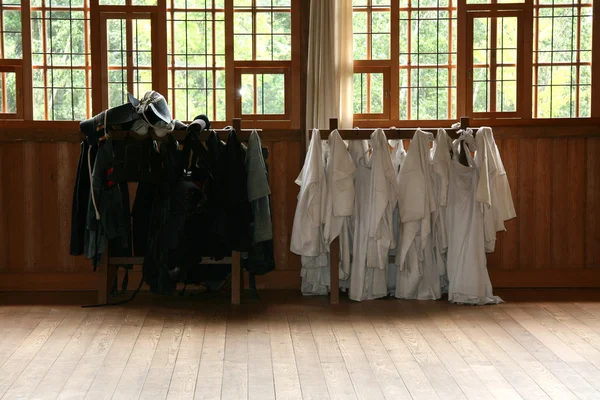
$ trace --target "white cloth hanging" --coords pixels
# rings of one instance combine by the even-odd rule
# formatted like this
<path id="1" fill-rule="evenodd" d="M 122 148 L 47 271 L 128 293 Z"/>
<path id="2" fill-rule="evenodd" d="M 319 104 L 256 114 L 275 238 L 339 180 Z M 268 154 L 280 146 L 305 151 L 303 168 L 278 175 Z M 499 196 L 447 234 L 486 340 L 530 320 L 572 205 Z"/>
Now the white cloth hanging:
<path id="1" fill-rule="evenodd" d="M 433 253 L 436 266 L 440 276 L 440 282 L 442 293 L 447 293 L 448 288 L 446 260 L 448 243 L 447 228 L 445 224 L 448 187 L 448 179 L 451 157 L 451 148 L 452 142 L 447 133 L 444 129 L 439 128 L 431 150 L 432 164 L 433 191 L 436 202 L 436 209 L 432 215 L 432 227 Z"/>
<path id="2" fill-rule="evenodd" d="M 475 164 L 478 169 L 480 178 L 478 183 L 476 200 L 482 204 L 484 215 L 484 231 L 487 252 L 493 252 L 495 248 L 496 236 L 496 232 L 502 231 L 506 230 L 504 222 L 516 217 L 516 214 L 511 194 L 508 178 L 501 159 L 500 154 L 490 127 L 482 127 L 477 131 L 476 140 Z"/>
<path id="3" fill-rule="evenodd" d="M 453 157 L 450 164 L 447 208 L 446 213 L 446 225 L 449 230 L 448 243 L 447 267 L 449 283 L 448 297 L 450 302 L 456 303 L 480 305 L 487 304 L 495 304 L 503 301 L 498 297 L 493 295 L 492 288 L 487 269 L 485 250 L 484 223 L 484 217 L 481 203 L 476 200 L 479 182 L 479 172 L 468 150 L 465 155 L 469 165 L 465 166 L 458 161 L 459 145 L 463 140 L 472 149 L 475 144 L 471 132 L 462 134 L 453 144 Z"/>
<path id="4" fill-rule="evenodd" d="M 407 154 L 402 140 L 397 140 L 394 144 L 394 148 L 391 154 L 391 159 L 394 170 L 396 174 L 396 183 L 398 188 L 399 184 L 400 170 L 403 164 Z M 401 242 L 401 225 L 398 206 L 396 206 L 392 218 L 393 233 L 397 246 L 390 250 L 389 254 L 394 260 Z M 394 262 L 388 264 L 387 282 L 388 290 L 388 294 L 394 297 L 397 283 L 396 281 L 398 269 Z"/>
<path id="5" fill-rule="evenodd" d="M 358 167 L 355 179 L 355 204 L 353 246 L 353 255 L 349 286 L 349 298 L 358 301 L 383 297 L 387 296 L 387 261 L 389 248 L 395 246 L 392 227 L 392 214 L 397 200 L 395 178 L 386 137 L 381 129 L 377 129 L 371 136 L 370 142 L 372 149 L 371 154 L 366 150 L 358 159 Z"/>
<path id="6" fill-rule="evenodd" d="M 408 153 L 400 171 L 398 190 L 399 199 L 398 204 L 401 226 L 401 242 L 399 250 L 396 254 L 396 263 L 398 270 L 396 280 L 395 297 L 406 299 L 417 299 L 421 300 L 436 299 L 441 298 L 440 276 L 434 258 L 431 234 L 432 224 L 432 214 L 437 208 L 434 192 L 434 183 L 431 171 L 430 143 L 434 136 L 419 129 L 414 134 Z"/>
<path id="7" fill-rule="evenodd" d="M 347 148 L 338 131 L 334 129 L 328 138 L 329 152 L 327 159 L 326 172 L 327 189 L 326 194 L 326 206 L 324 226 L 324 237 L 326 245 L 331 245 L 335 238 L 340 237 L 340 280 L 348 279 L 350 272 L 350 239 L 347 227 L 348 219 L 354 211 L 354 199 L 355 195 L 354 182 L 355 164 Z M 345 223 L 347 228 L 342 230 Z"/>
<path id="8" fill-rule="evenodd" d="M 301 289 L 303 294 L 322 295 L 327 294 L 329 285 L 329 273 L 328 250 L 325 244 L 323 233 L 323 227 L 325 215 L 326 199 L 326 182 L 324 160 L 322 150 L 322 144 L 319 131 L 314 128 L 303 168 L 295 182 L 300 186 L 291 239 L 290 250 L 296 254 L 301 255 L 302 266 L 301 270 L 302 284 Z"/>

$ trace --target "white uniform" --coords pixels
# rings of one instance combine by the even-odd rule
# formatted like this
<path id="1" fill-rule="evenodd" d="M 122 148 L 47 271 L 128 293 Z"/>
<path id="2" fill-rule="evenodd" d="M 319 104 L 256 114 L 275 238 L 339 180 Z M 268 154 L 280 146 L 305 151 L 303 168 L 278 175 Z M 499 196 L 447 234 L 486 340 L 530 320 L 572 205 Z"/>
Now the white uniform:
<path id="1" fill-rule="evenodd" d="M 486 252 L 493 252 L 495 248 L 496 236 L 496 232 L 505 230 L 504 222 L 517 216 L 515 210 L 507 177 L 493 134 L 492 129 L 488 127 L 482 127 L 477 131 L 476 138 L 476 143 L 475 164 L 478 168 L 480 177 L 477 189 L 477 195 L 476 200 L 483 204 L 484 216 L 484 227 L 486 247 Z"/>
<path id="2" fill-rule="evenodd" d="M 435 139 L 431 150 L 432 162 L 432 176 L 434 183 L 433 187 L 437 207 L 432 216 L 432 235 L 434 256 L 434 260 L 440 275 L 440 281 L 442 293 L 447 293 L 448 289 L 448 285 L 446 267 L 447 245 L 447 229 L 445 221 L 446 208 L 447 204 L 448 179 L 451 157 L 451 140 L 444 129 L 439 129 Z"/>
<path id="3" fill-rule="evenodd" d="M 434 193 L 434 185 L 431 170 L 430 142 L 434 136 L 421 130 L 417 130 L 411 142 L 410 148 L 400 172 L 398 192 L 399 198 L 398 206 L 402 225 L 401 230 L 401 243 L 396 255 L 396 263 L 398 270 L 395 294 L 397 298 L 426 300 L 431 299 L 437 299 L 441 297 L 440 276 L 433 256 L 433 242 L 431 236 L 432 213 L 436 211 L 436 203 Z"/>
<path id="4" fill-rule="evenodd" d="M 446 215 L 446 225 L 449 229 L 448 236 L 448 248 L 447 265 L 449 284 L 449 301 L 455 303 L 473 304 L 478 305 L 499 303 L 503 300 L 493 294 L 486 263 L 483 211 L 481 205 L 476 199 L 479 177 L 479 172 L 474 163 L 469 152 L 465 153 L 470 166 L 464 166 L 458 162 L 458 144 L 463 140 L 473 148 L 474 140 L 471 134 L 464 134 L 453 143 L 454 155 L 450 165 L 448 196 Z"/>
<path id="5" fill-rule="evenodd" d="M 383 297 L 387 296 L 387 286 L 386 282 L 388 253 L 390 248 L 395 246 L 392 225 L 392 214 L 397 200 L 396 189 L 396 177 L 393 170 L 386 137 L 381 129 L 377 129 L 371 136 L 372 155 L 365 153 L 359 159 L 355 182 L 355 210 L 353 252 L 349 295 L 350 299 L 358 301 Z"/>
<path id="6" fill-rule="evenodd" d="M 356 167 L 352 158 L 338 131 L 334 130 L 330 135 L 328 139 L 329 154 L 327 159 L 326 174 L 327 186 L 324 231 L 325 244 L 330 245 L 336 237 L 340 236 L 340 280 L 348 279 L 350 272 L 350 240 L 347 225 L 347 219 L 353 214 L 355 193 L 354 186 L 354 175 Z"/>
<path id="7" fill-rule="evenodd" d="M 403 164 L 407 154 L 404 148 L 403 141 L 398 139 L 395 144 L 391 156 L 392 163 L 396 177 L 397 188 L 399 184 L 400 170 Z M 397 244 L 396 248 L 390 249 L 389 255 L 395 259 L 401 240 L 400 234 L 401 232 L 401 226 L 398 207 L 396 205 L 393 215 L 393 231 L 395 240 Z M 389 295 L 394 296 L 397 282 L 396 281 L 398 269 L 395 263 L 389 263 L 388 266 L 387 282 Z"/>
<path id="8" fill-rule="evenodd" d="M 328 293 L 329 279 L 328 249 L 325 245 L 323 230 L 326 202 L 326 183 L 324 162 L 320 134 L 317 129 L 313 129 L 311 140 L 303 168 L 295 182 L 300 188 L 293 226 L 290 250 L 296 254 L 301 255 L 302 270 L 301 268 L 302 285 L 301 289 L 303 294 L 324 295 Z"/>

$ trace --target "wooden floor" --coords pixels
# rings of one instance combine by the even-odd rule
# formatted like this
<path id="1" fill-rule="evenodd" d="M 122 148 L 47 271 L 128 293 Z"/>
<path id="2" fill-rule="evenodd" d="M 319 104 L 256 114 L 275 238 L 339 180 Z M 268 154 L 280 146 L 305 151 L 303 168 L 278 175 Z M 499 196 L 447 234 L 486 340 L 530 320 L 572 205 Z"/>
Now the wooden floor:
<path id="1" fill-rule="evenodd" d="M 443 301 L 429 302 L 386 300 L 328 306 L 326 298 L 294 298 L 281 301 L 265 300 L 235 308 L 227 305 L 227 298 L 206 300 L 199 298 L 172 299 L 154 298 L 150 300 L 138 299 L 127 306 L 84 309 L 76 306 L 0 306 L 0 398 L 5 399 L 261 399 L 507 399 L 600 399 L 600 302 L 523 302 L 484 307 L 454 306 Z"/>

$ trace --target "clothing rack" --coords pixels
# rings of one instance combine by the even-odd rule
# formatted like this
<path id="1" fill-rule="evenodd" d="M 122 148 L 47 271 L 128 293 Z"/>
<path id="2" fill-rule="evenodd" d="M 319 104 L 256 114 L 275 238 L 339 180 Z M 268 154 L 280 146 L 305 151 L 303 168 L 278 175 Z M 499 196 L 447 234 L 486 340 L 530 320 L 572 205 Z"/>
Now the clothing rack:
<path id="1" fill-rule="evenodd" d="M 339 237 L 336 237 L 330 246 L 330 304 L 339 304 L 339 263 L 340 259 L 339 250 Z M 338 118 L 331 118 L 329 130 L 320 130 L 321 140 L 327 140 L 331 132 L 337 129 L 340 135 L 343 140 L 368 140 L 376 128 L 342 129 L 338 129 Z M 388 139 L 411 139 L 418 128 L 391 128 L 382 129 Z M 469 128 L 469 117 L 461 117 L 460 122 L 460 127 L 456 128 L 442 128 L 452 137 L 458 137 L 460 131 Z M 419 128 L 423 131 L 435 134 L 439 128 Z"/>
<path id="2" fill-rule="evenodd" d="M 144 257 L 108 257 L 108 240 L 107 247 L 102 254 L 98 267 L 99 271 L 98 286 L 98 297 L 97 299 L 99 304 L 107 304 L 110 291 L 117 274 L 117 265 L 143 265 L 144 261 Z M 241 267 L 241 259 L 239 251 L 232 251 L 232 256 L 219 261 L 203 259 L 202 263 L 206 265 L 225 264 L 231 264 L 232 268 L 231 289 L 231 304 L 240 304 L 241 292 L 244 285 L 243 281 L 244 279 L 243 271 Z M 233 127 L 241 141 L 247 141 L 254 130 L 260 132 L 262 129 L 241 129 L 241 118 L 233 118 Z M 128 137 L 132 137 L 142 139 L 146 137 L 131 131 L 113 131 L 110 135 L 112 140 L 122 140 Z M 212 129 L 209 131 L 205 130 L 200 133 L 200 140 L 207 140 L 211 131 L 215 131 L 221 140 L 225 140 L 231 131 L 230 129 Z M 187 131 L 174 131 L 171 134 L 176 140 L 180 141 L 184 140 Z M 153 138 L 159 140 L 163 139 L 158 137 L 152 132 Z"/>

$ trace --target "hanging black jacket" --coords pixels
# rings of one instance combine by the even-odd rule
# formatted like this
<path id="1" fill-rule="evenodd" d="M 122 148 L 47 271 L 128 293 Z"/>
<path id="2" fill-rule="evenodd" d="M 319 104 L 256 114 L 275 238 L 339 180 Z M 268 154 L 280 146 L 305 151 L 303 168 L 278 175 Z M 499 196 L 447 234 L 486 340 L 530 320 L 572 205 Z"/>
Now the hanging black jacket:
<path id="1" fill-rule="evenodd" d="M 77 256 L 84 254 L 85 249 L 84 245 L 84 241 L 86 226 L 86 221 L 90 196 L 90 178 L 88 164 L 88 152 L 90 152 L 90 148 L 86 141 L 80 142 L 80 152 L 75 183 L 74 187 L 72 203 L 71 235 L 70 246 L 70 255 Z M 91 147 L 90 161 L 93 168 L 98 148 L 96 144 Z"/>

